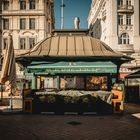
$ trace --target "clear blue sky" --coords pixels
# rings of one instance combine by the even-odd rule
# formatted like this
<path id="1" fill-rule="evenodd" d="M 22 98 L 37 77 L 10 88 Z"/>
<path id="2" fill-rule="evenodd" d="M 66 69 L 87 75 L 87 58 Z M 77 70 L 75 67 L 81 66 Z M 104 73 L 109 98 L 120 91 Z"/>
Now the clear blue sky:
<path id="1" fill-rule="evenodd" d="M 93 0 L 64 0 L 65 7 L 64 8 L 64 29 L 73 29 L 74 27 L 74 26 L 73 22 L 75 17 L 79 17 L 80 19 L 80 28 L 84 29 L 88 28 L 87 21 L 87 19 L 89 12 L 91 4 L 91 1 Z M 55 22 L 55 27 L 56 29 L 60 29 L 61 27 L 61 7 L 60 9 L 61 1 L 63 0 L 54 0 L 54 6 Z"/>

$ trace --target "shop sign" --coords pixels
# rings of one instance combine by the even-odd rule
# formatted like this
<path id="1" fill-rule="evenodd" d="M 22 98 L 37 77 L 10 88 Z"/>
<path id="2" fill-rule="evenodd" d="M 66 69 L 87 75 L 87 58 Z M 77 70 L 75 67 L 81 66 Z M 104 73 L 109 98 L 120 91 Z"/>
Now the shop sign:
<path id="1" fill-rule="evenodd" d="M 48 68 L 44 69 L 46 68 L 42 69 L 34 69 L 36 68 L 32 69 L 28 69 L 28 72 L 31 73 L 37 73 L 41 72 L 46 73 L 117 73 L 117 69 L 112 67 L 113 68 L 101 68 L 103 67 L 95 68 L 86 68 L 82 67 L 84 68 Z"/>
<path id="2" fill-rule="evenodd" d="M 44 62 L 39 62 L 34 64 L 34 63 L 27 67 L 28 74 L 29 73 L 49 73 L 47 74 L 55 73 L 53 74 L 62 73 L 71 73 L 69 74 L 74 73 L 117 73 L 117 66 L 113 63 L 109 61 L 110 62 L 64 62 L 48 63 L 48 64 Z"/>

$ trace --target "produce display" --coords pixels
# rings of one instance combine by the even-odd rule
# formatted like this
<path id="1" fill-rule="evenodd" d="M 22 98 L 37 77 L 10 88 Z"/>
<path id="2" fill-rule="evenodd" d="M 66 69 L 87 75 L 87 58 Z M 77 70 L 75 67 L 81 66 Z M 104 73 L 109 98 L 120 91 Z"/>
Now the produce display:
<path id="1" fill-rule="evenodd" d="M 72 90 L 68 90 L 66 91 L 62 91 L 54 92 L 56 91 L 51 92 L 49 91 L 39 92 L 35 91 L 32 93 L 33 101 L 33 112 L 43 112 L 52 111 L 56 113 L 73 112 L 77 112 L 80 114 L 82 114 L 84 112 L 96 112 L 100 113 L 101 112 L 108 113 L 112 113 L 111 96 L 111 92 L 103 91 L 81 91 Z"/>

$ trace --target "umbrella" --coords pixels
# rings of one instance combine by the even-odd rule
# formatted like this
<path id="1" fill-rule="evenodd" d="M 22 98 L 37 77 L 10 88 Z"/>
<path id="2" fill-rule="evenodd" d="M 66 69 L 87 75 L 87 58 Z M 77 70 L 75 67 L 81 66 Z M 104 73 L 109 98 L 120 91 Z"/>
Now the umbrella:
<path id="1" fill-rule="evenodd" d="M 2 84 L 6 84 L 6 86 L 10 86 L 9 87 L 12 92 L 12 89 L 15 89 L 16 82 L 15 84 L 16 78 L 16 73 L 15 62 L 14 49 L 13 44 L 13 40 L 11 35 L 9 35 L 8 38 L 8 44 L 6 48 L 6 53 L 5 51 L 3 62 L 1 76 L 0 81 Z"/>

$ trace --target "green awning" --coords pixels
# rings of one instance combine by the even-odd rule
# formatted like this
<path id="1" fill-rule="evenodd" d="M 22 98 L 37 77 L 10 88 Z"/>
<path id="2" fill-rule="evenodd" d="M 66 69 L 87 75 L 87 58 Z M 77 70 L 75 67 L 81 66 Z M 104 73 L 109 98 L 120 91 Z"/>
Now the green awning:
<path id="1" fill-rule="evenodd" d="M 30 73 L 40 73 L 55 74 L 59 74 L 63 73 L 72 74 L 77 73 L 75 74 L 82 73 L 80 74 L 89 73 L 115 73 L 113 74 L 117 73 L 117 65 L 116 65 L 113 63 L 109 61 L 110 62 L 32 62 L 27 68 L 27 72 Z"/>

